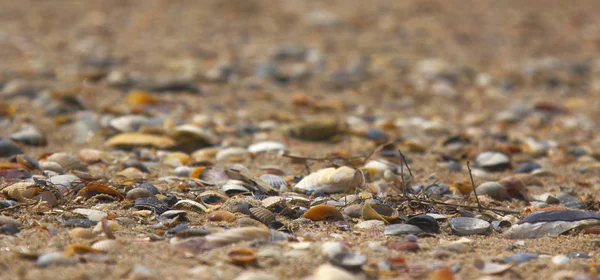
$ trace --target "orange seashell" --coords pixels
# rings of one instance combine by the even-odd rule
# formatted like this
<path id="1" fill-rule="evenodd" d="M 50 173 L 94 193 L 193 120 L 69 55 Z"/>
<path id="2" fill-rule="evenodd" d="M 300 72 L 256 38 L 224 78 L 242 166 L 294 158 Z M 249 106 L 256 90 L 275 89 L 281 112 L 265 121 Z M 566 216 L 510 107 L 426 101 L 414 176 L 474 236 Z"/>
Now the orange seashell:
<path id="1" fill-rule="evenodd" d="M 208 215 L 208 220 L 210 221 L 219 222 L 221 221 L 232 222 L 236 220 L 236 216 L 232 213 L 227 211 L 222 210 L 218 210 L 218 211 L 213 212 Z"/>
<path id="2" fill-rule="evenodd" d="M 397 209 L 384 205 L 368 203 L 365 203 L 364 208 L 363 206 L 361 215 L 363 219 L 368 220 L 381 220 L 387 223 L 391 222 L 395 220 L 399 217 L 399 213 Z"/>
<path id="3" fill-rule="evenodd" d="M 344 218 L 342 214 L 336 207 L 329 205 L 319 205 L 312 207 L 304 213 L 303 217 L 314 221 L 329 220 L 343 220 Z"/>
<path id="4" fill-rule="evenodd" d="M 431 273 L 429 277 L 430 280 L 453 280 L 455 279 L 451 270 L 447 267 L 443 267 Z"/>
<path id="5" fill-rule="evenodd" d="M 160 102 L 160 99 L 154 96 L 147 92 L 143 91 L 132 91 L 128 93 L 127 98 L 128 103 L 132 105 L 151 105 L 156 104 Z"/>
<path id="6" fill-rule="evenodd" d="M 87 185 L 87 186 L 80 190 L 77 196 L 81 196 L 86 198 L 87 199 L 88 199 L 98 194 L 105 194 L 117 197 L 119 199 L 124 199 L 125 197 L 115 189 L 109 186 L 99 183 L 95 183 L 95 182 Z"/>
<path id="7" fill-rule="evenodd" d="M 563 210 L 568 210 L 568 208 L 560 206 L 550 206 L 548 207 L 543 208 L 529 207 L 525 208 L 523 212 L 526 216 L 527 215 L 534 212 L 541 212 Z"/>
<path id="8" fill-rule="evenodd" d="M 473 187 L 470 181 L 468 180 L 464 180 L 462 181 L 458 181 L 453 183 L 450 188 L 451 189 L 453 193 L 458 194 L 466 195 L 471 193 L 473 191 Z"/>
<path id="9" fill-rule="evenodd" d="M 201 174 L 206 170 L 206 167 L 195 167 L 190 174 L 190 178 L 193 178 L 200 179 Z"/>
<path id="10" fill-rule="evenodd" d="M 256 261 L 257 257 L 256 253 L 253 250 L 245 248 L 241 248 L 243 249 L 237 249 L 230 251 L 227 255 L 229 259 L 232 263 L 240 265 L 244 265 L 252 263 Z"/>
<path id="11" fill-rule="evenodd" d="M 67 256 L 71 256 L 75 255 L 91 253 L 98 254 L 103 253 L 102 251 L 95 249 L 90 246 L 83 244 L 71 244 L 65 248 L 64 253 Z"/>

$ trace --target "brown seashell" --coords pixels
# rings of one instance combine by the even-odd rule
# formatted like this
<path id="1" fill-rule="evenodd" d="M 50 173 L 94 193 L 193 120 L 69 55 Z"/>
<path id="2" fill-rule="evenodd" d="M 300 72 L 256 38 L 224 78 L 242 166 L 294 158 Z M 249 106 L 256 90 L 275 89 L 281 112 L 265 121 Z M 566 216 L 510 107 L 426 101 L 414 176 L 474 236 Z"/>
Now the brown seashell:
<path id="1" fill-rule="evenodd" d="M 308 121 L 298 122 L 290 125 L 286 128 L 286 132 L 288 136 L 299 139 L 303 140 L 316 141 L 323 141 L 332 138 L 340 133 L 341 129 L 339 124 L 337 120 L 330 118 L 313 121 Z"/>
<path id="2" fill-rule="evenodd" d="M 285 198 L 284 198 L 280 196 L 271 196 L 266 198 L 261 201 L 262 206 L 268 209 L 270 209 L 278 205 L 283 206 L 285 206 Z"/>
<path id="3" fill-rule="evenodd" d="M 81 196 L 87 199 L 99 194 L 104 194 L 109 195 L 115 197 L 119 199 L 124 199 L 125 197 L 115 189 L 109 186 L 99 183 L 94 182 L 87 185 L 87 186 L 80 190 L 77 196 Z"/>
<path id="4" fill-rule="evenodd" d="M 3 189 L 2 188 L 2 193 L 10 198 L 11 198 L 20 202 L 25 202 L 29 200 L 39 193 L 41 189 L 35 186 L 34 182 L 24 181 L 26 182 L 19 182 L 11 185 Z"/>
<path id="5" fill-rule="evenodd" d="M 358 204 L 352 204 L 345 207 L 343 213 L 353 218 L 357 218 L 361 217 L 362 209 L 362 205 Z"/>
<path id="6" fill-rule="evenodd" d="M 261 222 L 251 218 L 239 218 L 241 219 L 237 219 L 237 226 L 242 228 L 245 227 L 252 227 L 264 229 L 268 229 L 268 226 L 267 226 Z"/>
<path id="7" fill-rule="evenodd" d="M 97 249 L 87 245 L 83 244 L 71 244 L 65 248 L 64 253 L 66 256 L 70 256 L 83 254 L 92 253 L 96 254 L 103 253 L 103 251 Z"/>
<path id="8" fill-rule="evenodd" d="M 242 249 L 236 249 L 229 252 L 227 254 L 228 257 L 231 262 L 238 265 L 244 265 L 252 263 L 256 261 L 257 257 L 256 253 L 253 250 L 245 248 L 240 248 Z"/>
<path id="9" fill-rule="evenodd" d="M 497 182 L 502 185 L 506 190 L 511 197 L 524 198 L 522 199 L 529 200 L 529 196 L 527 188 L 523 181 L 514 176 L 510 176 L 502 179 Z"/>
<path id="10" fill-rule="evenodd" d="M 128 93 L 126 98 L 129 104 L 132 105 L 136 106 L 151 105 L 157 104 L 162 101 L 161 100 L 147 92 L 143 91 L 132 91 Z"/>
<path id="11" fill-rule="evenodd" d="M 24 155 L 17 155 L 16 158 L 17 163 L 25 167 L 29 170 L 41 170 L 41 167 L 38 161 L 32 158 L 28 157 Z"/>
<path id="12" fill-rule="evenodd" d="M 448 267 L 443 267 L 434 271 L 429 275 L 429 279 L 432 280 L 454 280 L 455 278 L 450 268 Z"/>
<path id="13" fill-rule="evenodd" d="M 251 213 L 251 217 L 261 222 L 267 226 L 276 221 L 275 215 L 269 210 L 265 208 L 259 207 L 255 207 L 248 209 Z"/>
<path id="14" fill-rule="evenodd" d="M 195 178 L 200 179 L 200 177 L 202 174 L 206 169 L 206 167 L 197 167 L 193 169 L 190 174 L 190 178 Z"/>
<path id="15" fill-rule="evenodd" d="M 314 221 L 331 220 L 344 220 L 343 214 L 335 207 L 330 205 L 318 205 L 310 208 L 304 213 L 303 217 Z"/>
<path id="16" fill-rule="evenodd" d="M 92 239 L 96 237 L 97 236 L 92 230 L 85 228 L 75 228 L 70 231 L 70 235 L 75 238 L 86 239 Z"/>
<path id="17" fill-rule="evenodd" d="M 102 160 L 102 151 L 94 149 L 83 149 L 78 152 L 78 154 L 79 158 L 88 164 L 91 164 L 99 162 Z"/>
<path id="18" fill-rule="evenodd" d="M 60 153 L 55 153 L 49 156 L 46 160 L 51 162 L 55 162 L 59 164 L 66 173 L 71 170 L 88 171 L 87 167 L 79 158 L 79 157 L 73 154 L 64 152 L 58 152 Z"/>
<path id="19" fill-rule="evenodd" d="M 207 217 L 209 221 L 219 222 L 221 221 L 232 222 L 236 220 L 236 216 L 232 213 L 227 211 L 222 210 L 218 210 L 211 213 Z"/>
<path id="20" fill-rule="evenodd" d="M 169 137 L 165 136 L 149 134 L 139 133 L 121 133 L 109 139 L 105 144 L 112 147 L 132 148 L 137 147 L 153 147 L 161 149 L 166 149 L 175 146 L 175 141 Z"/>
<path id="21" fill-rule="evenodd" d="M 395 220 L 399 217 L 399 213 L 397 209 L 386 205 L 379 204 L 365 203 L 361 214 L 362 218 L 366 220 L 381 220 L 387 223 L 391 222 Z"/>
<path id="22" fill-rule="evenodd" d="M 148 197 L 152 196 L 152 193 L 148 190 L 144 188 L 134 188 L 127 192 L 126 197 L 127 199 L 134 200 L 138 198 L 141 198 Z"/>
<path id="23" fill-rule="evenodd" d="M 118 241 L 111 239 L 107 239 L 105 240 L 101 240 L 94 243 L 91 247 L 96 250 L 103 252 L 112 252 L 118 250 L 121 246 L 121 245 Z"/>

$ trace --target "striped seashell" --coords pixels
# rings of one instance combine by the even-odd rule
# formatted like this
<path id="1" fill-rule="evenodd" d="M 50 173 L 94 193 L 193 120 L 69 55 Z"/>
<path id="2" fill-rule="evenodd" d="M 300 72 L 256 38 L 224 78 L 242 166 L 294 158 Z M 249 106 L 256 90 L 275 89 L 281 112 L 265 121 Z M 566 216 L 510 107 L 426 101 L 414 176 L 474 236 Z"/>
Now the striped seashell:
<path id="1" fill-rule="evenodd" d="M 248 209 L 251 213 L 251 217 L 261 222 L 266 225 L 270 225 L 272 223 L 276 221 L 275 215 L 269 210 L 265 208 L 259 207 L 255 207 Z"/>
<path id="2" fill-rule="evenodd" d="M 288 184 L 287 183 L 285 179 L 280 176 L 272 174 L 263 174 L 258 178 L 268 184 L 272 187 L 281 191 L 287 191 Z"/>

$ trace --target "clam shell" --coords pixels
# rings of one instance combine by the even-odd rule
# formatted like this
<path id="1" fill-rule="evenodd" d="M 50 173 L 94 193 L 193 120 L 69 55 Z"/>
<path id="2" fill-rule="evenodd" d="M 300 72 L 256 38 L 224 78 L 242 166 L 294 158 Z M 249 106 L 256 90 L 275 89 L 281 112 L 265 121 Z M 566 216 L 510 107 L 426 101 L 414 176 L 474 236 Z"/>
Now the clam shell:
<path id="1" fill-rule="evenodd" d="M 25 202 L 32 198 L 39 193 L 40 189 L 36 187 L 34 181 L 25 181 L 21 182 L 15 183 L 3 189 L 2 188 L 2 193 L 12 199 L 16 200 L 20 202 Z"/>
<path id="2" fill-rule="evenodd" d="M 6 157 L 10 157 L 16 155 L 25 153 L 19 148 L 19 147 L 12 142 L 7 140 L 3 139 L 0 138 L 0 158 Z"/>
<path id="3" fill-rule="evenodd" d="M 75 243 L 77 244 L 72 244 L 66 247 L 64 251 L 65 256 L 70 256 L 84 254 L 92 253 L 96 254 L 104 252 L 94 248 L 90 246 L 83 244 L 79 244 Z"/>
<path id="4" fill-rule="evenodd" d="M 135 132 L 139 130 L 143 126 L 147 125 L 151 122 L 147 117 L 140 115 L 124 115 L 126 116 L 116 117 L 109 121 L 109 126 L 112 128 L 121 132 Z"/>
<path id="5" fill-rule="evenodd" d="M 219 232 L 206 236 L 207 245 L 213 247 L 219 247 L 227 245 L 244 241 L 264 241 L 262 242 L 270 241 L 272 235 L 270 230 L 261 228 L 253 227 L 245 227 L 241 228 L 235 228 L 231 229 L 221 232 Z"/>
<path id="6" fill-rule="evenodd" d="M 121 245 L 117 240 L 109 239 L 105 239 L 107 240 L 101 240 L 94 243 L 91 247 L 96 250 L 103 252 L 112 252 L 116 251 L 120 249 Z"/>
<path id="7" fill-rule="evenodd" d="M 206 205 L 210 207 L 215 207 L 215 208 L 219 206 L 229 199 L 229 198 L 225 192 L 214 190 L 210 190 L 202 193 L 197 196 L 195 200 L 201 202 Z"/>
<path id="8" fill-rule="evenodd" d="M 336 207 L 328 205 L 318 205 L 310 208 L 304 213 L 303 217 L 314 221 L 331 220 L 344 220 L 343 214 L 339 211 Z"/>
<path id="9" fill-rule="evenodd" d="M 47 267 L 53 265 L 73 265 L 77 263 L 77 260 L 73 258 L 70 258 L 61 252 L 52 252 L 39 256 L 36 263 L 38 267 Z"/>
<path id="10" fill-rule="evenodd" d="M 47 144 L 46 137 L 39 132 L 34 126 L 29 126 L 21 130 L 14 133 L 10 136 L 10 140 L 28 145 L 37 146 L 44 146 Z"/>
<path id="11" fill-rule="evenodd" d="M 175 146 L 176 142 L 172 138 L 165 136 L 151 134 L 137 133 L 122 133 L 117 135 L 110 138 L 105 144 L 111 147 L 120 148 L 125 148 L 129 149 L 137 147 L 153 147 L 161 149 L 166 149 Z"/>
<path id="12" fill-rule="evenodd" d="M 269 152 L 276 152 L 283 151 L 287 150 L 287 146 L 284 144 L 279 142 L 271 141 L 265 141 L 261 142 L 255 143 L 248 147 L 248 151 L 251 153 L 255 154 Z"/>
<path id="13" fill-rule="evenodd" d="M 86 228 L 75 228 L 70 231 L 70 235 L 75 238 L 86 239 L 92 239 L 96 238 L 97 235 L 91 230 Z"/>
<path id="14" fill-rule="evenodd" d="M 341 131 L 339 123 L 334 119 L 321 119 L 323 120 L 309 121 L 305 121 L 294 123 L 286 127 L 286 132 L 288 136 L 299 139 L 303 140 L 316 141 L 320 141 L 327 140 L 338 134 Z"/>
<path id="15" fill-rule="evenodd" d="M 237 194 L 250 193 L 250 190 L 247 188 L 241 185 L 229 182 L 228 183 L 222 186 L 221 188 L 222 192 L 223 190 L 227 195 L 232 196 Z"/>
<path id="16" fill-rule="evenodd" d="M 366 220 L 370 220 L 374 219 L 377 220 L 381 220 L 387 223 L 391 222 L 395 220 L 399 217 L 399 213 L 397 209 L 386 205 L 369 203 L 365 203 L 362 209 L 361 217 Z"/>
<path id="17" fill-rule="evenodd" d="M 219 222 L 221 221 L 232 222 L 236 220 L 236 216 L 232 213 L 227 211 L 221 210 L 217 211 L 215 211 L 209 214 L 207 218 L 210 221 Z"/>
<path id="18" fill-rule="evenodd" d="M 46 160 L 51 162 L 55 162 L 59 164 L 66 173 L 71 170 L 86 171 L 88 170 L 86 165 L 79 159 L 79 157 L 73 154 L 64 152 L 58 152 L 60 153 L 55 153 L 49 156 Z"/>
<path id="19" fill-rule="evenodd" d="M 272 187 L 279 190 L 280 191 L 287 191 L 287 187 L 288 187 L 287 181 L 280 176 L 271 174 L 263 174 L 258 178 L 268 184 Z"/>
<path id="20" fill-rule="evenodd" d="M 253 250 L 245 248 L 240 248 L 242 249 L 236 249 L 228 252 L 227 254 L 229 261 L 230 261 L 235 264 L 242 265 L 248 264 L 252 263 L 256 261 L 257 257 L 256 253 Z"/>
<path id="21" fill-rule="evenodd" d="M 78 152 L 78 154 L 79 158 L 88 164 L 91 164 L 99 162 L 102 160 L 103 152 L 99 150 L 93 149 L 83 149 Z"/>
<path id="22" fill-rule="evenodd" d="M 251 213 L 251 217 L 259 221 L 268 226 L 269 225 L 276 221 L 275 215 L 272 212 L 265 208 L 258 207 L 254 207 L 249 209 L 250 213 Z"/>
<path id="23" fill-rule="evenodd" d="M 235 147 L 231 147 L 229 148 L 222 149 L 218 151 L 215 157 L 216 160 L 221 161 L 238 162 L 242 161 L 247 157 L 249 153 L 245 148 Z"/>
<path id="24" fill-rule="evenodd" d="M 212 146 L 218 141 L 216 136 L 211 132 L 205 129 L 189 124 L 185 124 L 177 127 L 169 133 L 169 136 L 176 141 L 178 149 L 185 151 L 190 152 L 194 151 L 206 146 Z"/>
<path id="25" fill-rule="evenodd" d="M 367 262 L 367 258 L 361 255 L 352 253 L 339 253 L 330 258 L 330 262 L 333 264 L 351 271 L 354 270 L 360 269 L 362 265 L 363 265 Z"/>
<path id="26" fill-rule="evenodd" d="M 270 227 L 268 227 L 264 224 L 261 222 L 251 218 L 239 218 L 236 223 L 238 227 L 255 227 L 264 229 L 268 229 Z"/>
<path id="27" fill-rule="evenodd" d="M 152 194 L 149 190 L 142 188 L 135 188 L 127 192 L 126 197 L 128 199 L 134 200 L 138 198 L 148 197 L 152 196 Z"/>
<path id="28" fill-rule="evenodd" d="M 59 163 L 48 161 L 41 161 L 40 164 L 41 169 L 45 171 L 51 171 L 60 174 L 64 173 L 64 171 L 62 167 Z"/>
<path id="29" fill-rule="evenodd" d="M 319 191 L 325 193 L 329 193 L 344 192 L 361 187 L 364 183 L 362 174 L 356 170 L 346 166 L 343 166 L 339 168 L 326 168 L 310 174 L 302 179 L 299 183 L 295 185 L 294 189 L 304 192 L 311 191 Z"/>
<path id="30" fill-rule="evenodd" d="M 268 209 L 270 209 L 278 205 L 282 205 L 285 206 L 285 198 L 284 198 L 280 196 L 271 196 L 261 200 L 261 202 L 262 206 Z"/>
<path id="31" fill-rule="evenodd" d="M 201 212 L 206 213 L 210 211 L 208 207 L 207 208 L 204 204 L 191 200 L 186 200 L 181 200 L 176 203 L 173 206 L 174 209 L 180 209 L 189 210 L 197 212 Z"/>
<path id="32" fill-rule="evenodd" d="M 490 228 L 490 223 L 486 221 L 479 219 L 467 217 L 458 217 L 452 219 L 449 221 L 452 232 L 457 235 L 465 235 L 484 234 L 488 233 Z"/>
<path id="33" fill-rule="evenodd" d="M 500 264 L 488 262 L 485 262 L 479 259 L 476 259 L 474 263 L 475 268 L 480 272 L 485 275 L 501 274 L 507 271 L 515 265 L 517 264 L 514 262 L 506 264 Z"/>

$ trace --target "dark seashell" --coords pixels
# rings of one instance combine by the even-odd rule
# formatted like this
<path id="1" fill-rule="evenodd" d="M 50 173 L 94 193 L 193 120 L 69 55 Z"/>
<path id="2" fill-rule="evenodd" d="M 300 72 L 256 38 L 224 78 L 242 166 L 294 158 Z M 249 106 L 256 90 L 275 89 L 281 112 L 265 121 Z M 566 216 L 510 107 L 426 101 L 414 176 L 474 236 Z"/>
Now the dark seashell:
<path id="1" fill-rule="evenodd" d="M 142 188 L 147 190 L 150 191 L 151 194 L 155 195 L 160 194 L 160 191 L 153 185 L 149 183 L 143 183 L 136 187 L 138 188 Z"/>
<path id="2" fill-rule="evenodd" d="M 425 194 L 428 196 L 441 196 L 450 192 L 450 189 L 448 185 L 443 183 L 441 184 L 434 184 L 430 185 L 425 188 Z"/>
<path id="3" fill-rule="evenodd" d="M 19 204 L 19 202 L 11 200 L 0 200 L 0 209 L 14 206 L 18 204 Z"/>
<path id="4" fill-rule="evenodd" d="M 254 207 L 249 209 L 250 214 L 251 212 L 251 217 L 261 222 L 266 225 L 268 225 L 276 221 L 275 216 L 272 212 L 265 208 L 259 207 Z"/>
<path id="5" fill-rule="evenodd" d="M 161 201 L 165 203 L 170 207 L 174 205 L 179 201 L 176 196 L 171 195 L 169 195 L 167 196 L 161 200 Z"/>
<path id="6" fill-rule="evenodd" d="M 507 263 L 511 263 L 513 262 L 520 263 L 524 263 L 533 260 L 537 259 L 539 256 L 539 255 L 531 253 L 519 253 L 505 257 L 504 261 Z"/>
<path id="7" fill-rule="evenodd" d="M 19 233 L 20 231 L 17 225 L 15 224 L 10 223 L 8 224 L 3 224 L 0 228 L 0 233 L 3 234 L 13 235 Z"/>
<path id="8" fill-rule="evenodd" d="M 66 220 L 62 222 L 62 226 L 67 227 L 76 227 L 89 228 L 95 226 L 97 223 L 88 219 L 85 219 L 76 218 L 72 219 Z"/>
<path id="9" fill-rule="evenodd" d="M 121 164 L 121 169 L 123 170 L 132 167 L 137 169 L 145 173 L 150 173 L 150 172 L 147 168 L 141 161 L 134 159 L 128 159 Z"/>
<path id="10" fill-rule="evenodd" d="M 22 130 L 13 133 L 10 137 L 11 140 L 28 145 L 37 146 L 45 146 L 47 143 L 46 139 L 37 129 L 32 126 L 28 126 L 28 127 Z"/>
<path id="11" fill-rule="evenodd" d="M 530 173 L 535 170 L 541 168 L 541 165 L 538 164 L 534 162 L 526 162 L 522 163 L 512 172 L 517 173 Z"/>
<path id="12" fill-rule="evenodd" d="M 530 223 L 550 222 L 559 221 L 575 221 L 591 219 L 600 219 L 600 214 L 592 212 L 583 211 L 575 210 L 556 210 L 558 211 L 553 211 L 535 212 L 529 215 L 522 220 L 517 224 Z"/>
<path id="13" fill-rule="evenodd" d="M 352 253 L 340 253 L 335 255 L 329 259 L 331 263 L 335 265 L 351 271 L 356 271 L 360 270 L 363 265 L 367 262 L 367 258 L 361 255 Z"/>
<path id="14" fill-rule="evenodd" d="M 263 200 L 268 197 L 269 197 L 269 196 L 262 194 L 256 194 L 254 197 L 255 200 Z"/>
<path id="15" fill-rule="evenodd" d="M 491 226 L 492 224 L 493 229 L 498 232 L 502 232 L 502 229 L 505 228 L 509 228 L 511 227 L 511 223 L 507 221 L 492 221 Z"/>
<path id="16" fill-rule="evenodd" d="M 243 204 L 239 204 L 235 205 L 231 208 L 231 212 L 234 213 L 242 213 L 248 215 L 252 215 L 251 211 L 250 213 L 250 207 L 251 209 L 252 205 L 245 203 L 241 203 Z"/>
<path id="17" fill-rule="evenodd" d="M 401 235 L 414 234 L 418 234 L 422 233 L 422 230 L 418 227 L 414 225 L 404 224 L 391 224 L 393 225 L 386 226 L 384 232 L 385 235 Z"/>
<path id="18" fill-rule="evenodd" d="M 285 230 L 285 225 L 282 223 L 278 221 L 274 221 L 269 224 L 268 225 L 269 228 L 277 230 Z"/>
<path id="19" fill-rule="evenodd" d="M 298 212 L 300 211 L 295 210 L 296 207 L 293 208 L 285 207 L 278 213 L 290 219 L 296 219 L 303 215 L 306 210 L 301 213 Z"/>
<path id="20" fill-rule="evenodd" d="M 18 146 L 10 141 L 3 139 L 0 138 L 0 158 L 9 157 L 24 153 Z"/>
<path id="21" fill-rule="evenodd" d="M 135 200 L 134 204 L 134 208 L 138 209 L 149 210 L 150 210 L 159 215 L 167 211 L 169 207 L 167 203 L 161 201 L 154 197 L 148 197 L 144 198 L 139 198 Z"/>
<path id="22" fill-rule="evenodd" d="M 180 221 L 187 221 L 186 214 L 187 216 L 187 212 L 183 210 L 170 210 L 166 211 L 159 216 L 157 220 L 160 221 L 166 221 L 171 220 L 176 218 Z"/>
<path id="23" fill-rule="evenodd" d="M 557 197 L 561 204 L 562 204 L 568 208 L 581 209 L 586 208 L 586 205 L 581 200 L 576 197 L 563 193 L 558 193 Z"/>
<path id="24" fill-rule="evenodd" d="M 434 233 L 435 233 L 439 232 L 440 228 L 438 223 L 436 219 L 428 215 L 422 214 L 421 215 L 417 215 L 410 218 L 409 217 L 408 221 L 405 223 L 414 225 L 418 227 L 425 232 Z"/>
<path id="25" fill-rule="evenodd" d="M 378 142 L 385 142 L 388 140 L 388 136 L 383 130 L 377 129 L 369 129 L 366 133 L 366 137 L 371 140 Z"/>
<path id="26" fill-rule="evenodd" d="M 456 161 L 453 160 L 448 163 L 448 171 L 451 172 L 460 172 L 462 169 L 462 165 L 457 161 Z"/>

